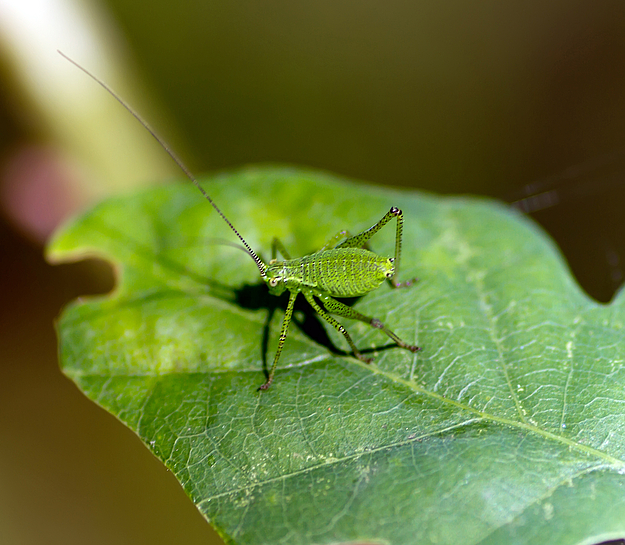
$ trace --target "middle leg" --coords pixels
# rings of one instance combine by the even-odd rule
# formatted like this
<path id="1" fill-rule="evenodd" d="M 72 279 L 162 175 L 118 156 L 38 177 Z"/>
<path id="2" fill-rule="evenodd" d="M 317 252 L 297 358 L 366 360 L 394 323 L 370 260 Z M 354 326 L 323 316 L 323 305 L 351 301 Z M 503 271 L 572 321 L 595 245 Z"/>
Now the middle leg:
<path id="1" fill-rule="evenodd" d="M 360 321 L 368 324 L 375 328 L 380 330 L 392 339 L 399 347 L 407 349 L 413 352 L 419 351 L 420 347 L 407 343 L 400 338 L 392 331 L 383 324 L 379 319 L 370 317 L 360 313 L 348 306 L 338 301 L 328 295 L 320 297 L 324 306 L 328 312 L 344 317 Z"/>

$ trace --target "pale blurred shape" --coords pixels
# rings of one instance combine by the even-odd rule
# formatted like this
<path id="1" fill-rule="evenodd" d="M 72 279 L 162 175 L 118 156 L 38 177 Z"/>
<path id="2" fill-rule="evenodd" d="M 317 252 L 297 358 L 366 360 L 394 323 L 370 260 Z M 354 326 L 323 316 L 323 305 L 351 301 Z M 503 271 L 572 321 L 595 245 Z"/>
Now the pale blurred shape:
<path id="1" fill-rule="evenodd" d="M 136 120 L 91 79 L 59 55 L 57 50 L 61 50 L 94 73 L 135 106 L 146 96 L 124 59 L 122 41 L 112 22 L 96 3 L 71 0 L 0 0 L 0 52 L 10 70 L 10 88 L 16 91 L 8 97 L 20 122 L 26 121 L 28 131 L 39 135 L 46 145 L 19 144 L 5 159 L 2 196 L 4 208 L 9 217 L 31 236 L 39 240 L 45 239 L 54 227 L 73 211 L 111 194 L 160 181 L 176 172 L 169 159 Z M 25 164 L 25 157 L 34 160 L 32 165 Z M 41 206 L 50 199 L 48 208 Z"/>
<path id="2" fill-rule="evenodd" d="M 20 229 L 38 240 L 43 241 L 51 234 L 61 219 L 67 217 L 82 203 L 71 190 L 76 185 L 77 173 L 71 172 L 68 164 L 64 162 L 49 148 L 34 146 L 25 146 L 18 149 L 6 165 L 1 175 L 3 180 L 0 197 L 11 217 Z"/>

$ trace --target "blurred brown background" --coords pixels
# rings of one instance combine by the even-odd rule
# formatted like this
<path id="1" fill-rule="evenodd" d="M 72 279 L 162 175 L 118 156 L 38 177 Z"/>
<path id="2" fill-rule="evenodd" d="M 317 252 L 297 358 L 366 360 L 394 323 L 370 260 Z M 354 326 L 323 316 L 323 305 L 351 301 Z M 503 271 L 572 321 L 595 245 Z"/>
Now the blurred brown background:
<path id="1" fill-rule="evenodd" d="M 481 2 L 266 1 L 244 2 L 201 0 L 160 1 L 112 0 L 103 4 L 24 0 L 0 0 L 0 291 L 0 542 L 12 544 L 209 543 L 216 538 L 173 479 L 128 430 L 83 397 L 58 369 L 53 321 L 64 304 L 79 295 L 106 292 L 114 284 L 111 271 L 101 263 L 50 266 L 42 258 L 42 243 L 61 218 L 105 195 L 178 175 L 163 153 L 101 89 L 56 54 L 57 47 L 101 76 L 135 106 L 198 174 L 257 162 L 285 162 L 312 166 L 381 184 L 408 186 L 443 193 L 469 193 L 503 198 L 532 213 L 556 239 L 584 290 L 599 300 L 608 302 L 622 282 L 625 245 L 625 6 L 621 1 Z"/>

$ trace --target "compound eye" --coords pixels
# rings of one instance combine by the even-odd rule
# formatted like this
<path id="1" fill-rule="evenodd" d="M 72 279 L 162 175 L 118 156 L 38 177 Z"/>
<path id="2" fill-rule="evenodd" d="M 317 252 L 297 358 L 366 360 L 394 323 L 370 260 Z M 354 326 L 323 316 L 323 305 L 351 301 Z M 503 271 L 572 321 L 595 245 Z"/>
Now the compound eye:
<path id="1" fill-rule="evenodd" d="M 275 287 L 280 283 L 281 279 L 280 277 L 274 277 L 269 280 L 269 284 L 271 287 Z"/>
<path id="2" fill-rule="evenodd" d="M 394 276 L 394 271 L 389 271 L 387 272 L 386 272 L 385 276 L 390 279 L 391 278 Z"/>

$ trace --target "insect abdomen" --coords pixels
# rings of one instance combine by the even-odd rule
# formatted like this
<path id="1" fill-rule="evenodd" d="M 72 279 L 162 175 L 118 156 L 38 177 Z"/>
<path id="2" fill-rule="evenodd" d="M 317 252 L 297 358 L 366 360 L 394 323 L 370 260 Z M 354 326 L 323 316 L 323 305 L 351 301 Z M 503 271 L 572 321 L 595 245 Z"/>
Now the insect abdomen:
<path id="1" fill-rule="evenodd" d="M 394 270 L 391 259 L 379 256 L 367 250 L 354 248 L 343 248 L 323 251 L 286 262 L 289 279 L 304 286 L 320 290 L 337 297 L 353 297 L 363 295 L 377 288 L 388 278 L 393 276 Z"/>

